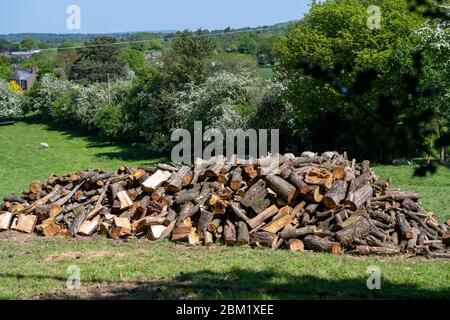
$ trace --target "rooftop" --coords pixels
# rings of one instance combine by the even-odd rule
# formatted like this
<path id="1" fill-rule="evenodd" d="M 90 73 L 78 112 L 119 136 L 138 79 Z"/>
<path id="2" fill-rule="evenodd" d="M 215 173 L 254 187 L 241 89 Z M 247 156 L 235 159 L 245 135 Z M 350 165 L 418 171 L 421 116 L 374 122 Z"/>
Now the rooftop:
<path id="1" fill-rule="evenodd" d="M 29 77 L 36 73 L 33 69 L 29 69 L 25 70 L 16 70 L 13 74 L 9 79 L 10 80 L 14 80 L 19 81 L 24 80 L 28 80 Z"/>

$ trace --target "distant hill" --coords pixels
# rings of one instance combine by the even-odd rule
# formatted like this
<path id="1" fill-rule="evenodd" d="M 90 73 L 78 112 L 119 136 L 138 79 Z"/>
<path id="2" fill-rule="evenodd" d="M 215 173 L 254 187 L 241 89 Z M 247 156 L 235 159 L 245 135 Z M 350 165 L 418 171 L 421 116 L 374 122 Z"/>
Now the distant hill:
<path id="1" fill-rule="evenodd" d="M 57 44 L 68 41 L 79 42 L 85 41 L 96 37 L 100 35 L 107 35 L 112 36 L 118 38 L 122 38 L 132 34 L 143 33 L 141 32 L 119 32 L 115 33 L 95 34 L 83 34 L 79 33 L 69 34 L 38 33 L 22 33 L 12 34 L 0 35 L 0 39 L 5 40 L 9 42 L 19 42 L 24 39 L 31 38 L 38 41 L 50 44 Z M 154 31 L 149 31 L 145 33 L 166 34 L 176 32 L 176 30 L 158 30 Z"/>
<path id="2" fill-rule="evenodd" d="M 0 35 L 0 40 L 4 40 L 10 43 L 19 42 L 27 38 L 31 38 L 40 42 L 46 43 L 50 45 L 57 45 L 66 41 L 77 42 L 82 42 L 96 37 L 100 35 L 107 35 L 115 37 L 119 39 L 123 39 L 131 35 L 137 34 L 148 33 L 163 35 L 165 35 L 178 32 L 178 30 L 155 30 L 153 31 L 125 32 L 121 32 L 97 34 L 84 34 L 80 33 L 68 34 L 39 33 L 28 33 L 6 34 Z M 250 27 L 244 28 L 228 29 L 234 31 L 272 29 L 282 29 L 287 28 L 290 22 L 284 22 L 268 26 Z M 213 34 L 216 33 L 227 32 L 223 29 L 221 30 L 215 30 L 209 31 Z"/>

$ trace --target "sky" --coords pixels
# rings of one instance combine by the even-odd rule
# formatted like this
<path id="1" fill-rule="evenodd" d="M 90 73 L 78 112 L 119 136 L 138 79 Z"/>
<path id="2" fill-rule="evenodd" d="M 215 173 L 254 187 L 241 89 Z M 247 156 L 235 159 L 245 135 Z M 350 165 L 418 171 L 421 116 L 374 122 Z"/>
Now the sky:
<path id="1" fill-rule="evenodd" d="M 0 34 L 19 33 L 103 33 L 194 29 L 203 28 L 211 30 L 216 29 L 263 26 L 300 19 L 308 10 L 310 0 L 144 0 L 0 0 Z M 67 8 L 72 5 L 77 5 L 80 9 L 80 29 L 68 29 L 66 22 L 70 16 L 67 12 Z"/>

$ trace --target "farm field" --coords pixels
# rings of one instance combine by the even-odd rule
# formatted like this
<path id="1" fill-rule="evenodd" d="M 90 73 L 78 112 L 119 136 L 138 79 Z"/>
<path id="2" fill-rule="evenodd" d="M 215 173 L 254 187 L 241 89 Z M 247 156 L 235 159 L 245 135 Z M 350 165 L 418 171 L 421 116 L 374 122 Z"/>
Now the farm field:
<path id="1" fill-rule="evenodd" d="M 111 145 L 107 139 L 77 130 L 62 130 L 61 126 L 56 127 L 48 124 L 20 122 L 13 126 L 5 127 L 0 127 L 0 144 L 2 151 L 0 157 L 0 197 L 4 196 L 28 187 L 31 181 L 45 179 L 53 172 L 59 174 L 89 168 L 102 168 L 114 171 L 121 165 L 126 165 L 134 167 L 151 165 L 158 162 L 168 161 L 167 157 L 151 155 L 138 147 L 131 148 L 130 144 L 125 145 Z M 427 210 L 434 212 L 443 219 L 450 219 L 450 169 L 439 166 L 437 174 L 423 178 L 413 176 L 414 167 L 408 166 L 390 166 L 373 164 L 376 173 L 384 179 L 392 178 L 395 188 L 419 192 L 422 203 Z M 49 149 L 40 149 L 39 145 L 42 141 L 50 145 Z"/>
<path id="2" fill-rule="evenodd" d="M 145 240 L 115 241 L 97 237 L 86 239 L 38 238 L 9 231 L 0 235 L 0 299 L 152 299 L 446 299 L 449 295 L 450 265 L 449 261 L 428 261 L 422 258 L 409 259 L 405 257 L 389 258 L 372 257 L 366 258 L 305 252 L 276 251 L 235 247 L 188 247 L 168 242 L 150 242 Z M 366 270 L 371 266 L 378 266 L 381 272 L 381 290 L 367 290 L 366 281 L 370 274 Z M 80 289 L 68 290 L 66 286 L 70 266 L 80 267 Z"/>
<path id="3" fill-rule="evenodd" d="M 0 234 L 0 299 L 59 298 L 178 299 L 323 299 L 449 298 L 450 265 L 448 261 L 401 257 L 393 258 L 370 257 L 366 258 L 343 255 L 336 256 L 303 252 L 299 253 L 245 248 L 201 247 L 190 248 L 168 242 L 153 243 L 144 240 L 114 241 L 99 237 L 84 239 L 53 238 L 47 239 L 8 231 Z M 0 144 L 2 148 L 0 159 L 0 196 L 26 188 L 32 180 L 45 179 L 53 172 L 73 171 L 88 167 L 115 170 L 121 163 L 132 166 L 149 165 L 167 159 L 149 154 L 127 145 L 113 146 L 106 140 L 78 131 L 70 131 L 40 123 L 22 122 L 13 126 L 0 128 Z M 425 208 L 446 219 L 450 218 L 450 170 L 440 166 L 437 174 L 424 178 L 412 177 L 413 168 L 374 165 L 374 170 L 384 178 L 391 177 L 395 187 L 419 192 Z M 377 266 L 381 269 L 382 283 L 381 290 L 367 290 L 366 283 L 368 266 Z M 67 268 L 72 265 L 79 266 L 81 274 L 81 288 L 77 290 L 66 290 Z M 38 148 L 41 142 L 47 142 L 51 147 L 46 150 Z"/>
<path id="4" fill-rule="evenodd" d="M 13 192 L 18 192 L 23 188 L 27 188 L 31 181 L 46 179 L 53 172 L 59 174 L 89 168 L 101 168 L 114 171 L 122 164 L 136 167 L 142 165 L 149 166 L 156 162 L 163 162 L 164 158 L 148 154 L 139 147 L 133 147 L 129 144 L 117 145 L 112 146 L 108 140 L 82 131 L 72 130 L 63 130 L 63 125 L 56 126 L 45 124 L 29 122 L 20 122 L 13 126 L 0 127 L 0 144 L 2 151 L 0 157 L 0 196 L 2 197 Z M 40 149 L 40 143 L 49 143 L 50 149 Z"/>

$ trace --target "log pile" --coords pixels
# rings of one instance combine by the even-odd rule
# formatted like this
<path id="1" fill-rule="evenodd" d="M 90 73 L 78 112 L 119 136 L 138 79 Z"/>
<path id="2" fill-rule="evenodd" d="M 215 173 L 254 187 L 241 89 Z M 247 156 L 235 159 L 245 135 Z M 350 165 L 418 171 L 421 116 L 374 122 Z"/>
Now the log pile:
<path id="1" fill-rule="evenodd" d="M 165 164 L 135 169 L 123 166 L 115 173 L 100 170 L 87 170 L 60 176 L 52 175 L 44 182 L 34 181 L 21 196 L 6 196 L 0 208 L 0 231 L 9 229 L 46 236 L 88 236 L 102 234 L 114 239 L 133 237 L 145 237 L 152 241 L 166 239 L 193 245 L 202 244 L 206 246 L 217 244 L 268 247 L 273 249 L 284 248 L 294 251 L 311 250 L 319 252 L 393 255 L 402 253 L 443 258 L 450 258 L 450 221 L 443 223 L 432 213 L 426 211 L 420 206 L 417 193 L 392 189 L 390 181 L 382 181 L 371 169 L 368 161 L 358 164 L 335 152 L 326 152 L 320 155 L 307 152 L 298 157 L 288 154 L 248 161 L 236 158 L 215 157 L 207 161 L 198 158 L 194 166 Z"/>

